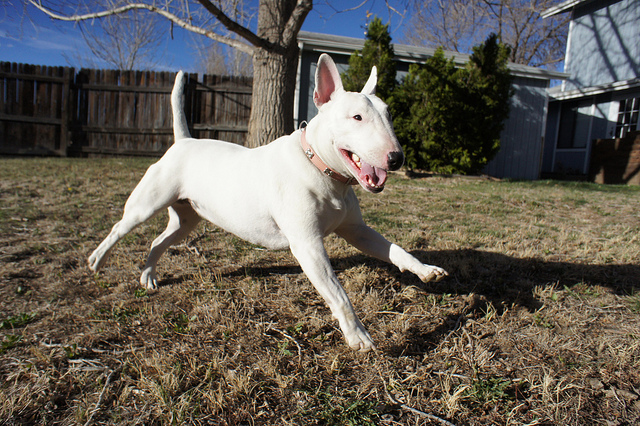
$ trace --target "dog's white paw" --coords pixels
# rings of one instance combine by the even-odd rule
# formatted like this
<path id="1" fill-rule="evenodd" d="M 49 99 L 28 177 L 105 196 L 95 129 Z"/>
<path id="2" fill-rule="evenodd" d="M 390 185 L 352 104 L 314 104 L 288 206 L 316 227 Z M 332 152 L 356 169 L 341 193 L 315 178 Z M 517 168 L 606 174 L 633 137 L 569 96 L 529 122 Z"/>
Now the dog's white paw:
<path id="1" fill-rule="evenodd" d="M 363 326 L 359 326 L 354 329 L 351 333 L 347 334 L 345 332 L 345 338 L 348 344 L 353 350 L 357 350 L 362 352 L 366 352 L 376 348 L 369 334 Z"/>
<path id="2" fill-rule="evenodd" d="M 145 268 L 142 273 L 140 280 L 141 285 L 149 290 L 155 290 L 158 286 L 158 282 L 157 277 L 155 271 L 151 268 Z"/>
<path id="3" fill-rule="evenodd" d="M 425 264 L 423 264 L 421 270 L 415 273 L 424 283 L 435 280 L 436 282 L 439 281 L 449 274 L 443 269 L 439 267 Z"/>
<path id="4" fill-rule="evenodd" d="M 99 253 L 98 254 L 98 250 L 95 250 L 90 256 L 88 259 L 88 263 L 89 267 L 92 271 L 96 272 L 102 267 L 103 261 L 104 256 Z"/>

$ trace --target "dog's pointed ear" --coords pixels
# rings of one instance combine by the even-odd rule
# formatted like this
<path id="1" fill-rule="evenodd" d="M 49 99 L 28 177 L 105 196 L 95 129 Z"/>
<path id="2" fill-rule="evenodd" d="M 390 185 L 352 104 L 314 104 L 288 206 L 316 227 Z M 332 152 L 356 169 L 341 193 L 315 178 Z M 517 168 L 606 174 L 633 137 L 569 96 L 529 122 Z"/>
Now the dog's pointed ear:
<path id="1" fill-rule="evenodd" d="M 314 101 L 317 108 L 319 108 L 330 100 L 333 93 L 344 90 L 339 72 L 335 64 L 329 55 L 325 54 L 322 54 L 318 61 L 315 78 Z"/>
<path id="2" fill-rule="evenodd" d="M 362 94 L 369 95 L 375 95 L 377 84 L 377 70 L 376 66 L 373 66 L 371 72 L 371 73 L 364 87 L 361 92 Z"/>

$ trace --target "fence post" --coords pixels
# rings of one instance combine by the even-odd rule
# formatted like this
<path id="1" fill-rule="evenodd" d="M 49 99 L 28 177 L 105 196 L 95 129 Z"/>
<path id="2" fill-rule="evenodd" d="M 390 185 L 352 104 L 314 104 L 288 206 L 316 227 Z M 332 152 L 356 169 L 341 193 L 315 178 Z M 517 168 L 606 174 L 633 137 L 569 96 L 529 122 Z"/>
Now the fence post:
<path id="1" fill-rule="evenodd" d="M 72 115 L 70 113 L 72 103 L 73 89 L 71 82 L 72 76 L 76 75 L 74 68 L 64 67 L 63 70 L 63 82 L 62 93 L 63 99 L 61 111 L 60 138 L 60 146 L 58 152 L 60 156 L 68 156 L 68 148 L 70 144 L 70 131 Z"/>
<path id="2" fill-rule="evenodd" d="M 200 137 L 194 126 L 199 119 L 200 109 L 200 99 L 197 90 L 198 74 L 190 73 L 191 74 L 186 74 L 187 80 L 184 90 L 185 110 L 184 112 L 187 119 L 187 124 L 190 134 L 194 137 Z"/>

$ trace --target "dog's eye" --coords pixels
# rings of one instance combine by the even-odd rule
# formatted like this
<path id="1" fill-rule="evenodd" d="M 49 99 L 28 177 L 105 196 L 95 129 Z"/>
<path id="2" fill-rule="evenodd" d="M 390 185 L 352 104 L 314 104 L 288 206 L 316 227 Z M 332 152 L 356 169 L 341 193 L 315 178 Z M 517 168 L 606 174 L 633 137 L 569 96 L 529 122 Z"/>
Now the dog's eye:
<path id="1" fill-rule="evenodd" d="M 362 116 L 358 114 L 356 114 L 353 118 L 357 121 L 362 121 Z"/>

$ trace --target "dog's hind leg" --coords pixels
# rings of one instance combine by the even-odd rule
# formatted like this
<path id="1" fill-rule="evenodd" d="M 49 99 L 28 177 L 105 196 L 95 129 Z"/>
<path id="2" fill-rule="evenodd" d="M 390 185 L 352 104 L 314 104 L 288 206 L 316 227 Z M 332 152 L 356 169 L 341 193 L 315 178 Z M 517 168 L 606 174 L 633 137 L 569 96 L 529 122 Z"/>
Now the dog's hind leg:
<path id="1" fill-rule="evenodd" d="M 169 221 L 164 232 L 153 241 L 150 253 L 140 279 L 141 284 L 148 289 L 153 289 L 157 288 L 156 264 L 163 253 L 172 245 L 176 244 L 188 235 L 197 225 L 201 220 L 188 201 L 180 200 L 168 208 L 169 216 Z"/>
<path id="2" fill-rule="evenodd" d="M 88 259 L 90 269 L 96 271 L 103 266 L 113 246 L 123 237 L 137 226 L 177 201 L 177 192 L 171 188 L 170 172 L 165 172 L 157 163 L 149 168 L 144 176 L 130 195 L 125 205 L 122 219 L 114 225 L 110 233 L 94 251 Z"/>

